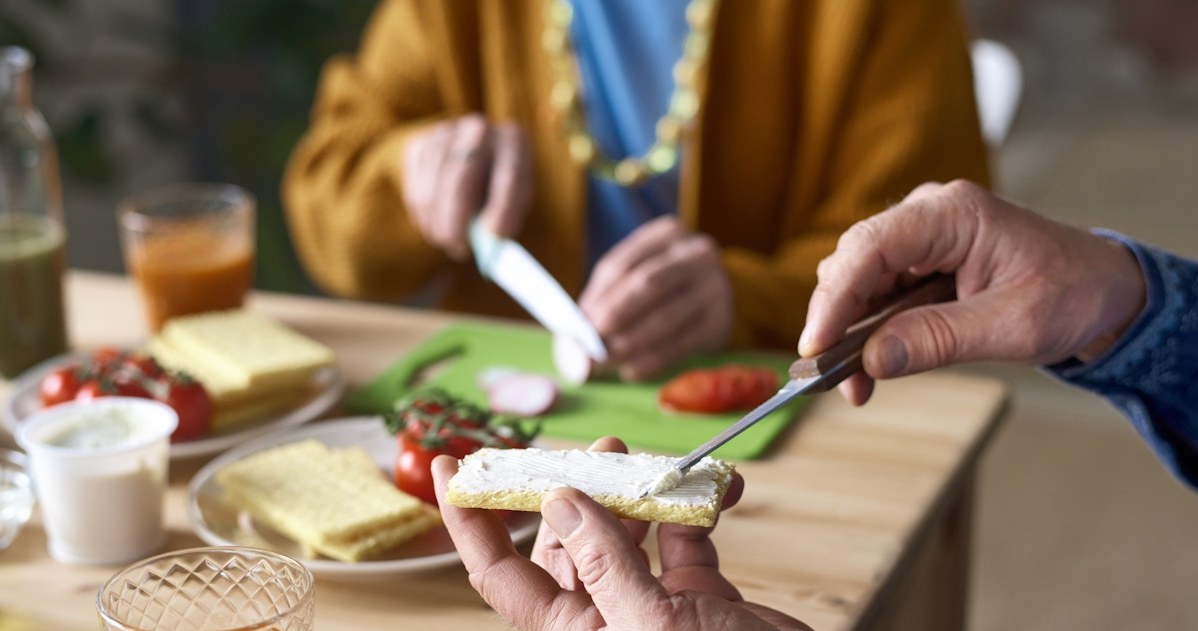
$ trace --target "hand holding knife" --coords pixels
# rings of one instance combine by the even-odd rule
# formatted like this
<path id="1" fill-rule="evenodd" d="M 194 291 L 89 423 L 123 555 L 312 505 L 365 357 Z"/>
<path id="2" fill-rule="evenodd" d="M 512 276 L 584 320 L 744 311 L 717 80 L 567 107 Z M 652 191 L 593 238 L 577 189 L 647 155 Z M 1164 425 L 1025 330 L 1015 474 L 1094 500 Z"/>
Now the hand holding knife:
<path id="1" fill-rule="evenodd" d="M 540 323 L 555 334 L 574 341 L 596 362 L 607 360 L 607 350 L 600 336 L 590 321 L 555 279 L 524 248 L 514 241 L 496 236 L 483 226 L 481 219 L 475 218 L 469 227 L 469 239 L 476 262 L 481 274 L 501 287 Z"/>
<path id="2" fill-rule="evenodd" d="M 688 470 L 707 455 L 800 394 L 829 390 L 862 369 L 862 353 L 866 341 L 884 322 L 897 313 L 919 306 L 949 301 L 955 298 L 955 277 L 937 274 L 908 289 L 880 310 L 849 327 L 841 341 L 826 351 L 813 357 L 796 360 L 791 366 L 789 372 L 791 379 L 770 398 L 732 425 L 676 462 L 673 468 L 647 488 L 640 496 L 644 497 L 673 489 Z"/>

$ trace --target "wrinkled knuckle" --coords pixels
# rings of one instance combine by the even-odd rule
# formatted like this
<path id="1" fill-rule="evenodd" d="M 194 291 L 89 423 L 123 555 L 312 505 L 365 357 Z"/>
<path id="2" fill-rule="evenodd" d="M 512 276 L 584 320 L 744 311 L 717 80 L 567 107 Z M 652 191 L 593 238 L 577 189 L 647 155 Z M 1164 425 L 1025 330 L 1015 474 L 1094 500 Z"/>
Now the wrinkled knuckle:
<path id="1" fill-rule="evenodd" d="M 643 329 L 653 334 L 657 334 L 669 332 L 673 327 L 677 326 L 678 322 L 676 318 L 672 317 L 672 314 L 664 313 L 659 311 L 652 313 L 645 318 L 642 324 Z"/>
<path id="2" fill-rule="evenodd" d="M 683 230 L 682 224 L 672 215 L 665 215 L 655 220 L 666 235 L 674 236 L 680 234 Z"/>
<path id="3" fill-rule="evenodd" d="M 982 191 L 981 187 L 971 181 L 964 179 L 956 179 L 943 186 L 943 192 L 951 196 L 956 197 L 970 198 L 977 197 Z"/>
<path id="4" fill-rule="evenodd" d="M 594 326 L 601 334 L 611 332 L 615 327 L 616 323 L 613 311 L 610 309 L 600 307 L 595 309 L 594 313 L 590 314 L 591 319 Z"/>
<path id="5" fill-rule="evenodd" d="M 631 281 L 635 283 L 632 288 L 639 292 L 648 290 L 653 287 L 659 286 L 667 281 L 674 272 L 669 265 L 650 266 L 643 267 L 632 275 Z"/>
<path id="6" fill-rule="evenodd" d="M 962 341 L 957 331 L 957 327 L 938 310 L 926 311 L 923 320 L 925 326 L 929 334 L 926 340 L 928 344 L 924 350 L 928 362 L 934 366 L 942 366 L 951 363 L 963 349 L 961 347 Z"/>
<path id="7" fill-rule="evenodd" d="M 608 257 L 604 257 L 595 265 L 591 281 L 592 286 L 597 281 L 601 279 L 613 279 L 618 278 L 622 271 L 621 266 L 612 258 Z"/>
<path id="8" fill-rule="evenodd" d="M 651 292 L 656 283 L 658 272 L 638 272 L 633 273 L 627 280 L 627 289 L 630 296 L 643 296 Z"/>
<path id="9" fill-rule="evenodd" d="M 838 242 L 838 249 L 852 249 L 871 248 L 878 242 L 879 230 L 876 217 L 871 218 L 860 221 L 851 226 L 840 238 Z"/>
<path id="10" fill-rule="evenodd" d="M 589 586 L 597 586 L 601 588 L 610 582 L 615 569 L 610 560 L 612 556 L 601 546 L 587 543 L 583 545 L 574 551 L 572 556 L 580 581 Z"/>
<path id="11" fill-rule="evenodd" d="M 944 185 L 936 181 L 928 181 L 919 185 L 913 190 L 909 196 L 914 197 L 933 194 L 937 193 Z"/>
<path id="12" fill-rule="evenodd" d="M 476 128 L 486 126 L 487 122 L 485 117 L 480 112 L 472 112 L 462 116 L 459 120 L 459 123 L 470 128 Z"/>
<path id="13" fill-rule="evenodd" d="M 816 276 L 819 281 L 822 281 L 826 280 L 834 263 L 835 255 L 831 255 L 824 258 L 819 261 L 816 267 Z"/>
<path id="14" fill-rule="evenodd" d="M 489 567 L 480 571 L 471 571 L 468 575 L 468 580 L 472 588 L 484 598 L 488 602 L 492 602 L 494 595 L 492 592 L 494 585 L 488 580 L 487 575 L 493 567 Z"/>
<path id="15" fill-rule="evenodd" d="M 693 248 L 699 256 L 710 257 L 716 255 L 719 250 L 719 246 L 716 240 L 711 235 L 699 233 L 695 236 L 693 242 Z"/>

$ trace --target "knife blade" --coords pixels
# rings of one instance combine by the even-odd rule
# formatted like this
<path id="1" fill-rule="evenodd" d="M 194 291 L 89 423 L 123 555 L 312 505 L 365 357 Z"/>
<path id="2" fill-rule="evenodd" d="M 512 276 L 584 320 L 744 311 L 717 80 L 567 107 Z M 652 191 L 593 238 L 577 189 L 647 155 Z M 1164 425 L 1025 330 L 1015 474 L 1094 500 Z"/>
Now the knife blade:
<path id="1" fill-rule="evenodd" d="M 537 260 L 515 241 L 499 237 L 483 226 L 477 217 L 470 225 L 469 240 L 480 273 L 501 287 L 536 320 L 556 335 L 568 337 L 578 343 L 593 360 L 603 363 L 608 357 L 605 345 L 593 325 L 570 296 Z"/>
<path id="2" fill-rule="evenodd" d="M 772 396 L 736 422 L 685 456 L 676 461 L 673 467 L 645 489 L 639 497 L 657 494 L 674 488 L 688 470 L 709 454 L 799 395 L 829 390 L 862 369 L 862 353 L 865 342 L 884 322 L 898 313 L 915 307 L 953 300 L 955 296 L 955 276 L 938 274 L 929 277 L 905 291 L 878 311 L 849 327 L 841 341 L 824 352 L 811 358 L 801 358 L 792 363 L 789 372 L 791 379 Z"/>

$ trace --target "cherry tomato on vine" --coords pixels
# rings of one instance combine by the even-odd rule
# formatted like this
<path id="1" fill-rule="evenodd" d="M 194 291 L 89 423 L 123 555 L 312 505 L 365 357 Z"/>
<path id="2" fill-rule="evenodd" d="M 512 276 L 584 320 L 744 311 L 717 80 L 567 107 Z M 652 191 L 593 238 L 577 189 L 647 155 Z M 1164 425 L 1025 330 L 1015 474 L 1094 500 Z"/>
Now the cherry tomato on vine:
<path id="1" fill-rule="evenodd" d="M 387 427 L 398 436 L 398 454 L 394 470 L 394 480 L 399 489 L 428 503 L 437 505 L 431 473 L 431 462 L 438 455 L 444 454 L 460 459 L 483 447 L 527 447 L 538 430 L 527 431 L 512 418 L 505 422 L 496 421 L 496 416 L 487 410 L 436 389 L 431 389 L 399 403 L 394 411 L 386 416 Z"/>
<path id="2" fill-rule="evenodd" d="M 105 347 L 91 352 L 83 359 L 52 370 L 39 383 L 39 397 L 44 407 L 68 401 L 85 401 L 108 396 L 122 396 L 157 399 L 174 408 L 179 416 L 179 425 L 171 437 L 172 441 L 192 440 L 207 434 L 214 412 L 214 406 L 210 396 L 201 383 L 182 373 L 165 369 L 151 356 L 141 351 L 127 351 Z"/>
<path id="3" fill-rule="evenodd" d="M 399 489 L 430 504 L 437 504 L 431 472 L 431 462 L 441 452 L 424 448 L 417 439 L 411 437 L 406 433 L 401 433 L 399 440 L 399 452 L 394 471 L 395 483 Z"/>
<path id="4" fill-rule="evenodd" d="M 178 425 L 171 437 L 172 442 L 192 440 L 207 433 L 213 414 L 213 403 L 208 393 L 199 382 L 192 380 L 178 380 L 176 381 L 165 381 L 167 388 L 165 395 L 161 400 L 177 412 L 179 419 Z"/>
<path id="5" fill-rule="evenodd" d="M 79 366 L 75 364 L 70 364 L 53 370 L 44 377 L 39 385 L 39 393 L 42 406 L 47 407 L 73 400 L 82 385 L 79 378 Z"/>

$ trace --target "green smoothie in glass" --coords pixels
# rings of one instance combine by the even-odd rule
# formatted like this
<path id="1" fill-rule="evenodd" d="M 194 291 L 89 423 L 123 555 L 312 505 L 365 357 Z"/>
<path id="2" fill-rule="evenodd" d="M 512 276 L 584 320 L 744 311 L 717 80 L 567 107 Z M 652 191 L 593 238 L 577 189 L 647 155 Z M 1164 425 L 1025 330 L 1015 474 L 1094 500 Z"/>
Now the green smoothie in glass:
<path id="1" fill-rule="evenodd" d="M 10 379 L 42 360 L 63 353 L 68 349 L 64 313 L 62 280 L 65 268 L 64 234 L 60 226 L 50 217 L 0 213 L 0 375 Z"/>

